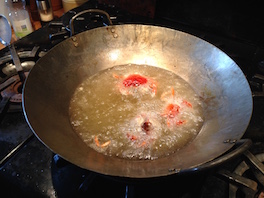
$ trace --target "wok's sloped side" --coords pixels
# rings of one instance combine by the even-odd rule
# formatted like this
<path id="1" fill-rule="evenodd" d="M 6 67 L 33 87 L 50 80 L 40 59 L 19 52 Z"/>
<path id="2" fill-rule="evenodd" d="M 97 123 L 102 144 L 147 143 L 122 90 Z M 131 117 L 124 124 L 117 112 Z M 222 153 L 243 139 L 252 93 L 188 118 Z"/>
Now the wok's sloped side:
<path id="1" fill-rule="evenodd" d="M 219 156 L 233 146 L 222 142 L 228 139 L 240 139 L 247 127 L 252 113 L 252 101 L 251 92 L 247 80 L 237 65 L 224 53 L 212 45 L 198 38 L 182 32 L 166 28 L 143 25 L 118 25 L 120 26 L 103 27 L 87 31 L 66 40 L 53 48 L 43 57 L 39 60 L 31 71 L 26 81 L 23 94 L 23 108 L 28 122 L 36 136 L 49 148 L 67 160 L 83 168 L 109 175 L 143 178 L 172 174 L 169 170 L 185 170 L 205 163 Z M 93 150 L 85 145 L 72 129 L 68 116 L 69 101 L 76 87 L 86 78 L 102 70 L 118 65 L 129 64 L 127 63 L 144 64 L 160 67 L 174 72 L 180 76 L 189 83 L 203 100 L 205 104 L 204 108 L 205 122 L 201 131 L 195 140 L 179 151 L 166 157 L 151 161 L 145 160 L 140 161 L 132 160 L 126 160 L 114 157 L 105 156 Z"/>

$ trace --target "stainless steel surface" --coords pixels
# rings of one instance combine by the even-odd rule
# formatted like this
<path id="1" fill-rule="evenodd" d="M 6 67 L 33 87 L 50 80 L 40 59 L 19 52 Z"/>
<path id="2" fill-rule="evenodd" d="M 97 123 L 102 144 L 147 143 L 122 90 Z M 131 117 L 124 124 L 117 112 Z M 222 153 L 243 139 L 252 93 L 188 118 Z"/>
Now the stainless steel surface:
<path id="1" fill-rule="evenodd" d="M 11 40 L 12 34 L 11 28 L 9 23 L 5 16 L 0 14 L 0 40 L 2 44 L 6 46 L 9 45 Z"/>
<path id="2" fill-rule="evenodd" d="M 9 48 L 13 61 L 16 68 L 17 72 L 21 72 L 23 71 L 23 67 L 22 66 L 19 58 L 17 54 L 13 44 L 12 44 L 8 46 L 10 47 Z"/>
<path id="3" fill-rule="evenodd" d="M 161 27 L 142 25 L 117 25 L 119 26 L 104 27 L 86 31 L 64 41 L 56 46 L 38 61 L 31 71 L 26 81 L 23 91 L 23 109 L 28 123 L 35 134 L 47 147 L 67 160 L 83 168 L 108 175 L 142 178 L 174 174 L 173 169 L 181 171 L 192 170 L 201 165 L 216 158 L 231 148 L 234 144 L 229 142 L 235 142 L 241 138 L 249 123 L 252 111 L 252 95 L 247 81 L 241 70 L 231 58 L 214 46 L 194 36 L 178 31 Z M 163 68 L 176 73 L 189 83 L 205 103 L 204 114 L 204 124 L 198 136 L 185 147 L 171 155 L 155 160 L 127 160 L 103 155 L 86 146 L 73 130 L 68 117 L 68 108 L 70 99 L 77 86 L 86 78 L 100 71 L 116 65 L 129 64 L 127 63 L 145 64 Z"/>
<path id="4" fill-rule="evenodd" d="M 41 11 L 45 13 L 45 12 L 49 12 L 48 11 L 51 7 L 51 5 L 49 4 L 51 4 L 49 0 L 37 0 L 36 3 L 39 11 Z"/>

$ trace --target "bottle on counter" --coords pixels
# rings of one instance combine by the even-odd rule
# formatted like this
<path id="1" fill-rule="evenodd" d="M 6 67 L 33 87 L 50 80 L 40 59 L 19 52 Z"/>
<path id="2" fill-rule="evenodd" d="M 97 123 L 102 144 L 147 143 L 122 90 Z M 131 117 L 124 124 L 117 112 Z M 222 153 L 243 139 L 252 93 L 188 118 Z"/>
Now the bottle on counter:
<path id="1" fill-rule="evenodd" d="M 53 13 L 52 6 L 50 0 L 36 0 L 36 2 L 40 18 L 40 19 L 42 23 L 43 26 L 46 23 L 51 22 L 49 21 L 53 20 Z"/>
<path id="2" fill-rule="evenodd" d="M 72 9 L 73 9 L 83 4 L 88 1 L 90 0 L 62 0 L 62 3 L 64 10 L 65 13 Z"/>
<path id="3" fill-rule="evenodd" d="M 33 28 L 31 23 L 28 11 L 26 9 L 26 1 L 24 0 L 5 0 L 5 4 L 8 10 L 10 21 L 12 25 L 14 31 L 17 38 L 19 39 L 33 32 Z"/>

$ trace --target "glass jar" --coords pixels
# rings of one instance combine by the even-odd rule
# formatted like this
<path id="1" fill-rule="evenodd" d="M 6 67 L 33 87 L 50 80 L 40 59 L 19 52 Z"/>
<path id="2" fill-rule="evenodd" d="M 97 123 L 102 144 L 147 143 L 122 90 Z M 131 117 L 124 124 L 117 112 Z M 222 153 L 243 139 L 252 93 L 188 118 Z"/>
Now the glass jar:
<path id="1" fill-rule="evenodd" d="M 10 20 L 16 36 L 19 39 L 33 32 L 33 28 L 31 23 L 28 11 L 26 9 L 26 1 L 24 0 L 5 0 L 5 4 L 8 10 Z"/>

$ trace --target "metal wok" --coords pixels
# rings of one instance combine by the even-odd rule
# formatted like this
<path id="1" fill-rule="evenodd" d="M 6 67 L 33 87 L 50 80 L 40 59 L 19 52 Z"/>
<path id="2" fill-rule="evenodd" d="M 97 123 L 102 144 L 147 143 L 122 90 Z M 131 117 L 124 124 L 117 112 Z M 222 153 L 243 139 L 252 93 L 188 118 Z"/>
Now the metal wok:
<path id="1" fill-rule="evenodd" d="M 72 163 L 84 168 L 107 175 L 137 178 L 163 176 L 176 173 L 196 170 L 208 162 L 218 157 L 232 147 L 243 135 L 251 118 L 252 108 L 252 96 L 247 80 L 240 69 L 232 59 L 216 47 L 198 38 L 183 32 L 161 27 L 142 25 L 119 25 L 94 29 L 81 33 L 62 42 L 56 46 L 37 62 L 30 72 L 23 89 L 23 108 L 27 121 L 35 135 L 50 149 Z M 106 156 L 95 151 L 86 145 L 73 130 L 70 123 L 68 113 L 69 101 L 77 86 L 86 78 L 102 70 L 118 65 L 129 64 L 127 63 L 145 64 L 163 68 L 175 72 L 190 84 L 202 99 L 205 105 L 204 111 L 205 121 L 203 126 L 197 137 L 185 147 L 171 155 L 154 160 L 131 160 L 114 157 Z"/>

